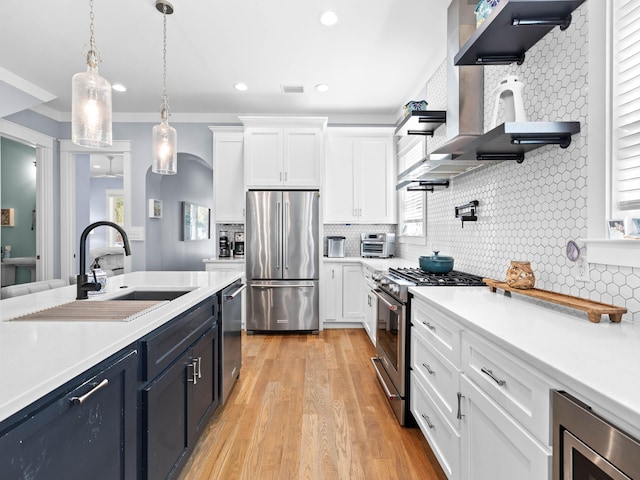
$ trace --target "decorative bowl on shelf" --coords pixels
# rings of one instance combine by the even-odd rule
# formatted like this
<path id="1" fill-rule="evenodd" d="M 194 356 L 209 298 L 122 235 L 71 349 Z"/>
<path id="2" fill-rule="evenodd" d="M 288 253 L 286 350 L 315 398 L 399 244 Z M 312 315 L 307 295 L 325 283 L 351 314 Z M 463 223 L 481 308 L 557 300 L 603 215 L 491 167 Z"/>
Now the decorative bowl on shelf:
<path id="1" fill-rule="evenodd" d="M 476 29 L 480 26 L 489 15 L 493 9 L 499 2 L 501 0 L 480 0 L 477 4 L 474 11 L 476 16 Z"/>
<path id="2" fill-rule="evenodd" d="M 406 104 L 403 108 L 404 112 L 404 115 L 407 116 L 413 111 L 423 111 L 427 110 L 427 106 L 428 104 L 426 100 L 422 100 L 420 101 L 411 101 Z"/>

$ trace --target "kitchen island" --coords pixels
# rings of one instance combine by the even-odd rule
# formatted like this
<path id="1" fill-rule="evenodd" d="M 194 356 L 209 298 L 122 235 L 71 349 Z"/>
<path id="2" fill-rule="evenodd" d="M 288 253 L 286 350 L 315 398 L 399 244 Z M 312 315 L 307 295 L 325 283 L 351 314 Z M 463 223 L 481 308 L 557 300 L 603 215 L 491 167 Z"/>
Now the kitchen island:
<path id="1" fill-rule="evenodd" d="M 4 420 L 28 405 L 129 345 L 244 276 L 242 272 L 155 272 L 137 272 L 109 277 L 106 292 L 86 299 L 89 315 L 92 302 L 104 301 L 137 289 L 152 290 L 191 290 L 190 292 L 166 304 L 129 322 L 107 321 L 6 321 L 11 318 L 74 301 L 76 296 L 76 285 L 0 301 L 0 404 L 0 421 Z"/>

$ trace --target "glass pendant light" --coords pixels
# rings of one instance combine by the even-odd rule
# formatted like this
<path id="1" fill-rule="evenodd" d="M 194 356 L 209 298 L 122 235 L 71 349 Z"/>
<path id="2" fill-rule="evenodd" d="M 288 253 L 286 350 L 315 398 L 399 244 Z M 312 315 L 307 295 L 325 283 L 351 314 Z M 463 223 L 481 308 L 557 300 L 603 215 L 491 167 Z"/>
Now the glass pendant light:
<path id="1" fill-rule="evenodd" d="M 156 7 L 163 15 L 163 91 L 161 111 L 161 123 L 153 127 L 152 134 L 152 144 L 153 156 L 152 171 L 157 174 L 170 175 L 177 173 L 177 133 L 175 129 L 168 124 L 169 108 L 167 100 L 166 77 L 166 47 L 167 43 L 166 26 L 166 16 L 173 13 L 173 7 L 167 0 L 156 0 Z"/>
<path id="2" fill-rule="evenodd" d="M 98 64 L 102 61 L 95 45 L 94 34 L 94 25 L 93 0 L 90 0 L 90 39 L 89 48 L 86 56 L 87 64 L 87 71 L 75 74 L 72 78 L 72 142 L 81 146 L 98 148 L 112 146 L 112 91 L 110 83 L 98 74 Z"/>

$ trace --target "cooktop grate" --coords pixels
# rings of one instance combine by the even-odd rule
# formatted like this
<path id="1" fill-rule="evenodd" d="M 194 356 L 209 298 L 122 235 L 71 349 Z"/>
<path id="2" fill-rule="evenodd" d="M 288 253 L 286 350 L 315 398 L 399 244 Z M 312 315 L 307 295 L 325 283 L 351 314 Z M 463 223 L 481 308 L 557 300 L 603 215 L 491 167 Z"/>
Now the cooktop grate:
<path id="1" fill-rule="evenodd" d="M 448 273 L 440 274 L 430 273 L 418 268 L 391 268 L 389 272 L 414 283 L 418 286 L 482 286 L 486 285 L 482 281 L 482 277 L 467 273 L 454 270 Z"/>

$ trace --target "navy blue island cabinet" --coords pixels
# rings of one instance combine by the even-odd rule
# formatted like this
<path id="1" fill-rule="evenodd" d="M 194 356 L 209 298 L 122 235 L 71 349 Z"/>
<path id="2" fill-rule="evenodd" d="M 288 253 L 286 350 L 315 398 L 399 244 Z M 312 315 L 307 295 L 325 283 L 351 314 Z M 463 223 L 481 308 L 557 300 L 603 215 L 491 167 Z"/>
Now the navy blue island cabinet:
<path id="1" fill-rule="evenodd" d="M 219 329 L 220 295 L 215 294 L 183 312 L 124 349 L 0 423 L 0 480 L 159 480 L 176 478 L 220 402 L 220 342 Z"/>
<path id="2" fill-rule="evenodd" d="M 78 479 L 107 480 L 136 478 L 137 462 L 137 391 L 138 353 L 135 348 L 129 348 L 102 362 L 0 424 L 0 477 L 4 480 L 27 480 Z"/>
<path id="3" fill-rule="evenodd" d="M 173 320 L 169 325 L 154 332 L 140 341 L 143 361 L 142 374 L 146 381 L 141 388 L 142 434 L 141 468 L 142 480 L 172 479 L 176 477 L 184 465 L 198 438 L 219 404 L 219 330 L 218 315 L 219 309 L 218 294 L 214 296 Z"/>

